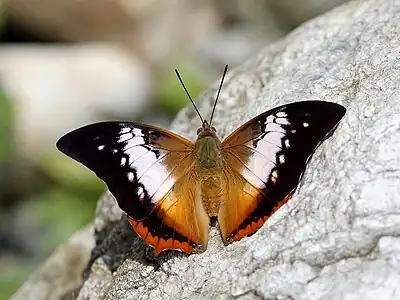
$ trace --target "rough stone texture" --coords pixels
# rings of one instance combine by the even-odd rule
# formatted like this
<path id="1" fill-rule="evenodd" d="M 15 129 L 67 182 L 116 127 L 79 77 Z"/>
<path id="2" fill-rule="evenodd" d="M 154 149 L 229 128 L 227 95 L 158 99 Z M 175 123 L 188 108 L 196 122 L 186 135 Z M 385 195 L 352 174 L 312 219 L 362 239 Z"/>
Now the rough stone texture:
<path id="1" fill-rule="evenodd" d="M 309 164 L 299 187 L 290 202 L 283 207 L 253 236 L 224 248 L 216 228 L 212 228 L 208 248 L 204 253 L 190 256 L 173 252 L 165 253 L 156 258 L 130 228 L 125 218 L 116 222 L 120 215 L 111 196 L 100 202 L 96 221 L 97 243 L 84 275 L 84 283 L 76 299 L 314 299 L 400 299 L 400 181 L 400 24 L 400 1 L 375 0 L 351 2 L 305 24 L 277 43 L 264 49 L 260 54 L 229 73 L 216 114 L 215 123 L 222 138 L 245 121 L 276 105 L 306 99 L 321 99 L 337 102 L 347 107 L 347 113 L 334 135 L 318 149 Z M 172 126 L 173 130 L 193 139 L 199 122 L 190 106 L 180 114 Z M 207 116 L 215 95 L 217 83 L 199 101 L 200 110 Z"/>
<path id="2" fill-rule="evenodd" d="M 89 259 L 91 250 L 95 246 L 93 232 L 93 226 L 89 226 L 77 232 L 64 244 L 60 246 L 50 258 L 41 266 L 17 292 L 11 299 L 13 300 L 24 299 L 59 299 L 68 293 L 79 288 L 82 282 L 82 272 Z"/>
<path id="3" fill-rule="evenodd" d="M 292 25 L 296 25 L 324 12 L 329 10 L 345 2 L 348 2 L 348 0 L 302 0 L 301 3 L 295 0 L 283 0 L 279 1 L 271 0 L 265 0 L 271 9 L 275 13 L 282 18 L 290 20 Z"/>

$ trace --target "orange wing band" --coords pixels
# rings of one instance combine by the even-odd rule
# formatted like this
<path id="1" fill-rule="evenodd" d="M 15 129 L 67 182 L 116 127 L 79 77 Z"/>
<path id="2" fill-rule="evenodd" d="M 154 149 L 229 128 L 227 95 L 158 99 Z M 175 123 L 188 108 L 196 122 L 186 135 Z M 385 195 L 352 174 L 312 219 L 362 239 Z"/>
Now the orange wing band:
<path id="1" fill-rule="evenodd" d="M 197 249 L 191 245 L 187 242 L 182 242 L 176 239 L 170 238 L 165 239 L 162 237 L 154 235 L 150 232 L 148 227 L 146 226 L 144 222 L 140 221 L 136 221 L 128 217 L 130 223 L 136 232 L 144 241 L 147 244 L 154 248 L 155 254 L 158 255 L 161 251 L 168 250 L 178 250 L 186 253 L 190 253 L 197 252 Z"/>
<path id="2" fill-rule="evenodd" d="M 284 198 L 284 200 L 278 202 L 273 208 L 273 210 L 269 215 L 265 216 L 260 216 L 254 221 L 247 221 L 252 218 L 250 218 L 245 220 L 239 227 L 238 231 L 232 235 L 229 239 L 229 241 L 238 241 L 244 237 L 249 236 L 253 234 L 259 229 L 263 226 L 263 225 L 269 218 L 271 216 L 281 207 L 286 203 L 287 203 L 291 196 L 291 194 L 290 194 Z"/>

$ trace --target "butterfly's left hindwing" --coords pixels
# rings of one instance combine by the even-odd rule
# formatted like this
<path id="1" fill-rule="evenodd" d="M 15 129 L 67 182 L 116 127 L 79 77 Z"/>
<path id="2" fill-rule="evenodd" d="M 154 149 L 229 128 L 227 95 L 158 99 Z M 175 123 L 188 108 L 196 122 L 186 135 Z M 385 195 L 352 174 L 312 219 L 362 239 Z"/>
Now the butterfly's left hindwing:
<path id="1" fill-rule="evenodd" d="M 98 177 L 104 181 L 116 199 L 121 209 L 127 214 L 132 225 L 140 236 L 149 244 L 154 247 L 157 253 L 165 249 L 175 249 L 187 252 L 195 252 L 199 246 L 206 247 L 208 232 L 208 216 L 202 211 L 196 208 L 196 181 L 187 179 L 193 174 L 194 159 L 193 154 L 193 144 L 189 141 L 170 132 L 154 127 L 140 124 L 111 122 L 103 122 L 82 127 L 65 135 L 56 143 L 59 150 L 91 169 Z"/>
<path id="2" fill-rule="evenodd" d="M 308 160 L 318 146 L 336 126 L 345 113 L 345 108 L 337 104 L 323 101 L 304 101 L 281 106 L 266 112 L 251 120 L 239 128 L 223 141 L 223 154 L 226 162 L 228 175 L 227 176 L 232 183 L 227 182 L 228 187 L 225 194 L 225 201 L 218 217 L 222 234 L 226 242 L 240 239 L 253 233 L 281 206 L 286 202 L 298 184 Z"/>

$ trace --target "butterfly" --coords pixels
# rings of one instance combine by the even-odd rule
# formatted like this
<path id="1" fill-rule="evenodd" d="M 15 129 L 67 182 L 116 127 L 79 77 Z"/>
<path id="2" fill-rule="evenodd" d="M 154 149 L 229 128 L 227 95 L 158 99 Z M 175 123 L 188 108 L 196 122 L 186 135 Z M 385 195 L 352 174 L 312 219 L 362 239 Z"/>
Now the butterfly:
<path id="1" fill-rule="evenodd" d="M 170 131 L 150 125 L 125 122 L 101 122 L 85 126 L 68 133 L 59 139 L 56 145 L 60 151 L 89 168 L 106 184 L 136 232 L 147 244 L 154 248 L 156 255 L 165 250 L 177 250 L 189 253 L 204 251 L 207 246 L 210 218 L 217 219 L 223 241 L 227 244 L 253 234 L 263 225 L 270 216 L 286 203 L 299 183 L 308 160 L 321 142 L 329 136 L 347 111 L 339 104 L 322 101 L 302 101 L 276 107 L 257 116 L 238 128 L 221 142 L 211 122 L 227 70 L 226 64 L 209 122 L 203 119 L 176 69 L 176 74 L 200 118 L 203 125 L 197 130 L 197 139 L 194 143 Z"/>

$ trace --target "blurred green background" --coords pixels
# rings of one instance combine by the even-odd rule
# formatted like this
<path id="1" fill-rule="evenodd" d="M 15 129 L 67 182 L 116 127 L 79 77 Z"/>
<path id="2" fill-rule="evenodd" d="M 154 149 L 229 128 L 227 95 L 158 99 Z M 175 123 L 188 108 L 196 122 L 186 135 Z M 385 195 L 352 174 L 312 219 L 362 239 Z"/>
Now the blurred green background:
<path id="1" fill-rule="evenodd" d="M 16 146 L 14 139 L 14 124 L 15 120 L 13 107 L 5 92 L 0 89 L 0 209 L 0 292 L 0 300 L 8 299 L 27 278 L 34 268 L 52 252 L 56 246 L 63 242 L 75 231 L 89 222 L 93 217 L 96 201 L 104 189 L 103 185 L 89 172 L 76 164 L 72 164 L 60 154 L 44 158 L 41 164 L 37 165 L 31 173 L 35 175 L 35 189 L 30 189 L 31 193 L 20 192 L 17 179 L 18 175 L 14 168 L 17 164 Z M 30 249 L 30 241 L 26 244 L 20 241 L 18 234 L 20 230 L 15 230 L 10 227 L 19 222 L 29 227 L 23 235 L 30 236 L 35 245 L 34 249 Z M 3 31 L 5 24 L 5 14 L 0 12 L 0 35 Z"/>

